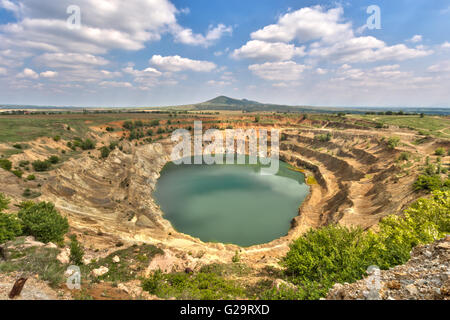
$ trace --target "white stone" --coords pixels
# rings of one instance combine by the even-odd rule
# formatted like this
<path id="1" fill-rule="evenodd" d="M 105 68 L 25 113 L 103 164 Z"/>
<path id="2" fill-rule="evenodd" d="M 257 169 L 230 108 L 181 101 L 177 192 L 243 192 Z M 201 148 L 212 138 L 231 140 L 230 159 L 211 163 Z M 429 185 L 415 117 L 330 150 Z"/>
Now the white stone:
<path id="1" fill-rule="evenodd" d="M 70 250 L 67 248 L 66 248 L 62 250 L 56 258 L 60 263 L 65 264 L 69 264 L 70 260 Z"/>
<path id="2" fill-rule="evenodd" d="M 112 261 L 115 263 L 119 263 L 120 261 L 120 259 L 117 255 L 113 257 Z"/>
<path id="3" fill-rule="evenodd" d="M 109 269 L 107 267 L 103 266 L 97 269 L 92 270 L 92 275 L 97 276 L 95 277 L 99 277 L 109 272 Z"/>

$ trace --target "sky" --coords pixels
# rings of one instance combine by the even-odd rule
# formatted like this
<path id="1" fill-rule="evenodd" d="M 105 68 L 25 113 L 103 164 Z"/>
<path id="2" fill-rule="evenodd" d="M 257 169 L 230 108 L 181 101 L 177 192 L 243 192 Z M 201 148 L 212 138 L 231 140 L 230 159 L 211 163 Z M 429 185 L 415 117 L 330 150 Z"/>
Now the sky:
<path id="1" fill-rule="evenodd" d="M 0 104 L 26 104 L 30 105 L 132 107 L 181 105 L 202 102 L 220 95 L 279 104 L 319 106 L 371 106 L 450 107 L 450 1 L 408 0 L 309 1 L 293 0 L 77 0 L 0 0 Z"/>

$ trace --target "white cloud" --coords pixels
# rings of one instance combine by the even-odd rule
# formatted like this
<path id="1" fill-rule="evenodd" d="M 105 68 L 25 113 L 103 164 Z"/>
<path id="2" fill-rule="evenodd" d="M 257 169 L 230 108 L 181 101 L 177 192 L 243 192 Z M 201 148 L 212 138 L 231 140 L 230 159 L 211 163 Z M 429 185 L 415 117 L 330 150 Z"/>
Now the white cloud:
<path id="1" fill-rule="evenodd" d="M 100 83 L 100 86 L 104 87 L 115 88 L 129 88 L 133 87 L 131 83 L 127 82 L 108 81 L 107 81 L 104 81 Z"/>
<path id="2" fill-rule="evenodd" d="M 96 56 L 90 54 L 70 53 L 46 53 L 35 58 L 34 62 L 40 65 L 44 65 L 53 68 L 76 68 L 82 66 L 102 66 L 106 65 L 110 62 L 102 57 Z"/>
<path id="3" fill-rule="evenodd" d="M 300 79 L 304 70 L 305 70 L 307 66 L 298 64 L 292 61 L 287 61 L 283 62 L 269 62 L 262 64 L 254 64 L 249 66 L 249 70 L 257 76 L 263 79 L 271 81 L 294 81 Z"/>
<path id="4" fill-rule="evenodd" d="M 291 60 L 295 56 L 305 56 L 305 47 L 295 47 L 295 45 L 278 42 L 273 43 L 259 40 L 250 41 L 239 49 L 234 50 L 232 57 L 236 59 L 241 59 L 245 58 L 250 59 L 258 59 L 272 61 L 280 61 Z"/>
<path id="5" fill-rule="evenodd" d="M 330 45 L 319 43 L 312 45 L 308 55 L 326 60 L 334 61 L 338 63 L 374 62 L 377 61 L 393 60 L 400 61 L 428 56 L 432 54 L 433 50 L 427 50 L 414 48 L 410 48 L 403 44 L 399 44 L 391 46 L 387 46 L 384 42 L 373 37 L 370 36 L 366 37 L 361 37 L 353 38 Z"/>
<path id="6" fill-rule="evenodd" d="M 0 67 L 0 75 L 7 75 L 7 73 L 8 73 L 6 68 Z"/>
<path id="7" fill-rule="evenodd" d="M 431 66 L 426 70 L 433 73 L 449 73 L 450 71 L 450 60 L 444 60 L 446 61 L 442 61 Z"/>
<path id="8" fill-rule="evenodd" d="M 447 41 L 445 42 L 440 46 L 445 49 L 446 49 L 450 48 L 450 42 Z"/>
<path id="9" fill-rule="evenodd" d="M 277 24 L 267 26 L 251 34 L 252 39 L 267 41 L 282 42 L 289 42 L 295 39 L 300 43 L 304 43 L 313 40 L 324 39 L 322 40 L 335 42 L 353 35 L 351 28 L 351 23 L 341 23 L 343 12 L 341 7 L 331 9 L 327 11 L 322 6 L 306 7 L 286 14 L 280 17 Z"/>
<path id="10" fill-rule="evenodd" d="M 423 38 L 422 35 L 415 35 L 410 39 L 409 40 L 410 42 L 415 43 L 421 42 Z"/>
<path id="11" fill-rule="evenodd" d="M 213 70 L 217 67 L 214 63 L 206 61 L 192 60 L 187 58 L 183 58 L 177 55 L 175 56 L 168 56 L 164 57 L 159 55 L 155 55 L 149 60 L 150 64 L 157 67 L 162 70 L 170 72 L 192 71 L 199 72 L 209 72 Z"/>
<path id="12" fill-rule="evenodd" d="M 324 75 L 328 73 L 328 70 L 320 68 L 317 68 L 316 70 L 316 74 L 320 75 Z"/>
<path id="13" fill-rule="evenodd" d="M 4 8 L 5 9 L 13 12 L 16 14 L 18 14 L 20 11 L 20 5 L 18 4 L 16 4 L 9 0 L 0 0 L 0 8 Z"/>
<path id="14" fill-rule="evenodd" d="M 343 15 L 344 11 L 342 7 L 326 10 L 321 6 L 314 6 L 287 13 L 281 16 L 278 20 L 277 24 L 267 26 L 251 34 L 251 38 L 257 40 L 275 42 L 277 43 L 282 42 L 286 44 L 292 41 L 304 43 L 314 40 L 306 54 L 313 58 L 317 58 L 338 63 L 373 62 L 377 61 L 392 60 L 400 61 L 427 56 L 434 52 L 431 50 L 426 50 L 420 47 L 416 48 L 410 48 L 403 44 L 398 44 L 389 46 L 383 41 L 371 36 L 363 37 L 356 37 L 350 22 L 346 22 Z M 421 39 L 421 35 L 416 35 L 413 39 L 418 43 Z"/>
<path id="15" fill-rule="evenodd" d="M 178 25 L 176 15 L 183 11 L 178 10 L 169 0 L 79 0 L 75 3 L 81 8 L 81 28 L 77 30 L 69 29 L 66 21 L 69 16 L 66 12 L 67 7 L 73 4 L 73 0 L 39 0 L 18 0 L 14 2 L 7 0 L 0 0 L 0 6 L 16 13 L 19 22 L 0 25 L 0 47 L 59 52 L 66 52 L 100 54 L 106 54 L 110 49 L 139 50 L 144 48 L 147 42 L 160 40 L 163 34 L 172 33 L 176 40 L 185 44 L 207 46 L 219 39 L 224 35 L 232 33 L 232 28 L 221 24 L 214 27 L 210 27 L 206 35 L 194 34 L 191 30 Z"/>
<path id="16" fill-rule="evenodd" d="M 232 35 L 233 28 L 229 26 L 228 27 L 222 24 L 217 25 L 219 26 L 214 27 L 210 26 L 208 31 L 206 35 L 198 34 L 194 34 L 192 30 L 188 28 L 184 28 L 178 25 L 174 25 L 171 29 L 175 39 L 175 41 L 185 44 L 192 45 L 198 45 L 206 47 L 210 46 L 215 41 L 219 40 L 223 35 L 228 34 Z"/>
<path id="17" fill-rule="evenodd" d="M 46 72 L 41 72 L 40 75 L 41 77 L 46 78 L 53 78 L 57 76 L 58 74 L 58 72 L 52 71 L 44 71 Z"/>
<path id="18" fill-rule="evenodd" d="M 17 75 L 18 78 L 36 79 L 40 78 L 39 77 L 39 75 L 33 70 L 29 68 L 25 68 L 22 72 Z"/>
<path id="19" fill-rule="evenodd" d="M 231 82 L 227 81 L 221 81 L 211 80 L 207 82 L 208 85 L 215 86 L 227 86 L 232 84 Z"/>

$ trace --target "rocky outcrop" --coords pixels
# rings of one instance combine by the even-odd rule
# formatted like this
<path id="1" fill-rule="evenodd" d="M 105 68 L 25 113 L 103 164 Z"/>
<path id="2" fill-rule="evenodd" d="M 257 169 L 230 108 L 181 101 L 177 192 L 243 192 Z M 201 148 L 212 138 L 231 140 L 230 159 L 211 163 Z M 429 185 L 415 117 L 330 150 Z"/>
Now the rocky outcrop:
<path id="1" fill-rule="evenodd" d="M 413 249 L 410 261 L 404 265 L 400 266 L 384 271 L 379 271 L 378 277 L 376 274 L 352 284 L 337 284 L 328 292 L 327 300 L 367 300 L 372 299 L 395 300 L 450 300 L 450 235 L 446 238 L 429 245 L 420 246 Z"/>

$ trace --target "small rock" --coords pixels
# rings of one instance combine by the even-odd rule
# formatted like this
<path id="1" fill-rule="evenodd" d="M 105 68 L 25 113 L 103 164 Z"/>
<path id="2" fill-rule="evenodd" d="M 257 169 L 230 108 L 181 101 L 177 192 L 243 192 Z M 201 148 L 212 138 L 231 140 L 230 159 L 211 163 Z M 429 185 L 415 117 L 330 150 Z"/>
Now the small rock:
<path id="1" fill-rule="evenodd" d="M 45 248 L 56 249 L 58 248 L 57 245 L 51 242 L 49 242 L 45 247 Z"/>
<path id="2" fill-rule="evenodd" d="M 104 275 L 109 272 L 109 269 L 107 267 L 103 266 L 97 269 L 92 270 L 92 272 L 91 272 L 93 276 L 99 277 L 103 275 Z"/>
<path id="3" fill-rule="evenodd" d="M 119 263 L 120 261 L 120 259 L 117 255 L 113 257 L 112 260 L 114 263 Z"/>
<path id="4" fill-rule="evenodd" d="M 409 292 L 409 294 L 413 295 L 417 295 L 419 293 L 416 287 L 412 284 L 408 285 L 404 288 Z"/>
<path id="5" fill-rule="evenodd" d="M 60 263 L 65 264 L 69 264 L 70 262 L 70 251 L 67 247 L 60 252 L 56 258 Z"/>

